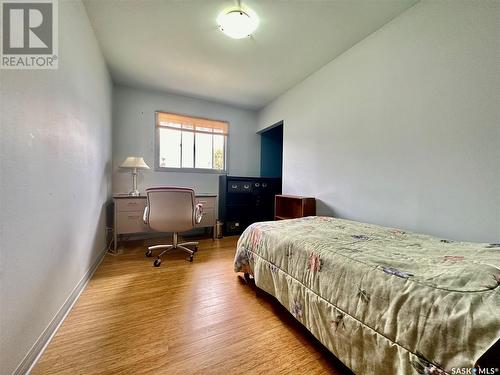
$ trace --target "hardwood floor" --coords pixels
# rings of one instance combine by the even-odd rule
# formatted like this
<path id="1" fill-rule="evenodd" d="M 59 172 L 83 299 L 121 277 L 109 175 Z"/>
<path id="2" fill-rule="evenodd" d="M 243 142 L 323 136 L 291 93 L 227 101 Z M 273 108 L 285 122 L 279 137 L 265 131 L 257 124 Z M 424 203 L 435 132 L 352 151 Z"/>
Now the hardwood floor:
<path id="1" fill-rule="evenodd" d="M 228 237 L 221 240 L 202 240 L 193 263 L 186 262 L 183 252 L 175 252 L 165 256 L 160 268 L 152 267 L 152 259 L 144 256 L 146 244 L 166 242 L 161 240 L 129 242 L 123 254 L 117 256 L 107 255 L 78 301 L 33 370 L 32 374 L 237 374 L 245 373 L 342 374 L 350 373 L 331 353 L 318 342 L 273 298 L 244 281 L 233 272 L 232 265 L 237 237 Z"/>

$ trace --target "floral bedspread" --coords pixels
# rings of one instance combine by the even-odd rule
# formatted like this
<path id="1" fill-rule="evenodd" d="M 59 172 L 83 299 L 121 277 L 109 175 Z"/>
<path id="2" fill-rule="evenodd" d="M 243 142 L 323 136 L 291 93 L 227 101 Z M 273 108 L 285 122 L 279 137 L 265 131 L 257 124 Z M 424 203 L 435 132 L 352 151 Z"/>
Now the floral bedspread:
<path id="1" fill-rule="evenodd" d="M 453 369 L 473 367 L 478 358 L 500 338 L 500 244 L 488 244 L 456 242 L 379 226 L 326 217 L 308 217 L 299 219 L 256 223 L 247 228 L 239 239 L 234 264 L 235 272 L 247 272 L 253 275 L 257 286 L 274 296 L 333 353 L 357 374 L 425 374 L 458 373 Z"/>

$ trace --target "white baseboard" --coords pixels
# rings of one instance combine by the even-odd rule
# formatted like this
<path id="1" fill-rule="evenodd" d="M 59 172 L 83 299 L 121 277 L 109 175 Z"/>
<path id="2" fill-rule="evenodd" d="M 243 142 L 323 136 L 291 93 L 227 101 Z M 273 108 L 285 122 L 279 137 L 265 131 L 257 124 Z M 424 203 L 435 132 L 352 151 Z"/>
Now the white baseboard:
<path id="1" fill-rule="evenodd" d="M 62 306 L 49 324 L 39 337 L 18 366 L 11 375 L 28 375 L 41 356 L 55 334 L 69 313 L 88 283 L 95 271 L 102 261 L 107 252 L 107 248 L 98 257 L 94 263 L 85 274 L 73 290 Z"/>

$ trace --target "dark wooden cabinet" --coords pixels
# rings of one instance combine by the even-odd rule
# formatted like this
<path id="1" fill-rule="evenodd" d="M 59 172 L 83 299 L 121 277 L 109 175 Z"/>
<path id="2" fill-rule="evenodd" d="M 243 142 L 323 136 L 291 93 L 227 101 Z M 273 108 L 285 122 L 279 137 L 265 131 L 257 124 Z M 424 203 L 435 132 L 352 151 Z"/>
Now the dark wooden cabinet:
<path id="1" fill-rule="evenodd" d="M 286 195 L 275 195 L 275 220 L 290 219 L 316 215 L 316 203 L 315 198 L 309 197 Z"/>
<path id="2" fill-rule="evenodd" d="M 281 178 L 241 177 L 222 175 L 219 178 L 219 218 L 223 223 L 223 229 L 224 235 L 233 235 L 242 233 L 247 226 L 254 222 L 269 221 L 273 220 L 274 212 L 274 196 L 281 193 Z"/>

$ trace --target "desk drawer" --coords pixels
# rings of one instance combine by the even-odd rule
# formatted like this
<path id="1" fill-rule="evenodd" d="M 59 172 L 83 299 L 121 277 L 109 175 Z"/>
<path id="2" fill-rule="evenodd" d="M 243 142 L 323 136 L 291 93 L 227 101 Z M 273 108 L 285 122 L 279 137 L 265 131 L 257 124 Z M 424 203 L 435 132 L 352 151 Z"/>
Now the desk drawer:
<path id="1" fill-rule="evenodd" d="M 148 226 L 144 223 L 142 219 L 143 215 L 143 211 L 139 211 L 131 212 L 123 211 L 117 213 L 116 222 L 117 226 L 116 230 L 118 235 L 119 234 L 134 233 L 149 232 Z"/>
<path id="2" fill-rule="evenodd" d="M 195 201 L 197 205 L 199 203 L 201 203 L 203 205 L 204 211 L 210 209 L 215 209 L 216 203 L 216 197 L 196 197 Z"/>
<path id="3" fill-rule="evenodd" d="M 124 198 L 122 199 L 117 199 L 115 202 L 116 206 L 117 204 L 116 210 L 119 212 L 140 211 L 143 212 L 146 205 L 146 199 L 140 198 Z"/>
<path id="4" fill-rule="evenodd" d="M 202 219 L 200 223 L 196 224 L 196 227 L 200 228 L 203 227 L 211 227 L 215 225 L 215 210 L 213 209 L 207 209 L 209 210 L 204 210 Z"/>

